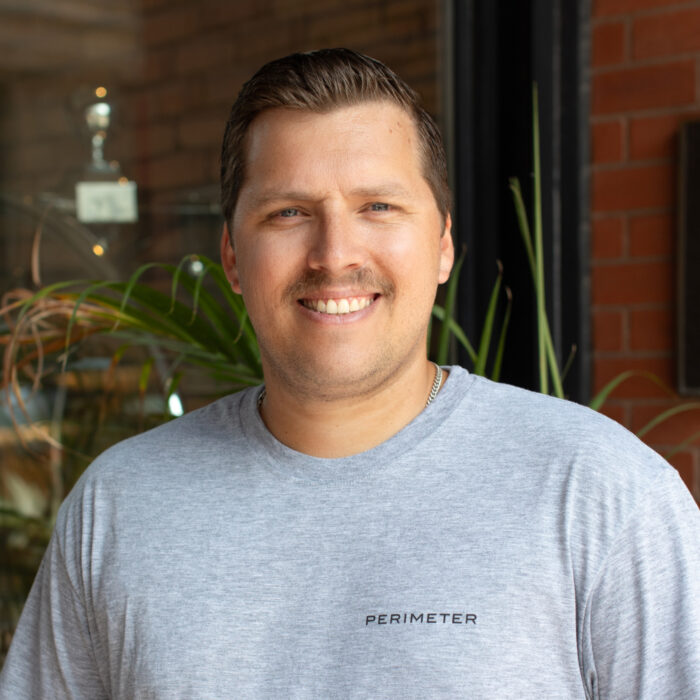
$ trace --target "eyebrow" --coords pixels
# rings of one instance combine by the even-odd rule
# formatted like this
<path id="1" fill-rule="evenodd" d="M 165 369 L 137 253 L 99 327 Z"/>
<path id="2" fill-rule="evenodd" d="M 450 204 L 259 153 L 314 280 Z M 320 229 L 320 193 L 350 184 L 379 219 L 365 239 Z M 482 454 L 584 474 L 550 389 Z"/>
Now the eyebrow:
<path id="1" fill-rule="evenodd" d="M 364 187 L 358 188 L 351 191 L 351 195 L 370 198 L 380 197 L 397 198 L 411 198 L 411 194 L 408 190 L 398 183 L 389 183 L 376 186 Z"/>
<path id="2" fill-rule="evenodd" d="M 404 187 L 398 183 L 386 183 L 381 185 L 361 187 L 356 188 L 350 191 L 349 195 L 354 197 L 369 198 L 395 198 L 404 199 L 411 198 L 411 193 Z M 252 197 L 251 203 L 253 207 L 261 207 L 277 201 L 315 201 L 319 198 L 312 196 L 309 192 L 291 190 L 285 191 L 270 190 L 261 192 L 259 195 Z"/>
<path id="3" fill-rule="evenodd" d="M 273 190 L 267 192 L 263 192 L 258 195 L 251 198 L 251 203 L 253 207 L 261 207 L 273 202 L 284 200 L 293 200 L 308 201 L 310 198 L 308 193 L 289 191 L 285 192 Z"/>

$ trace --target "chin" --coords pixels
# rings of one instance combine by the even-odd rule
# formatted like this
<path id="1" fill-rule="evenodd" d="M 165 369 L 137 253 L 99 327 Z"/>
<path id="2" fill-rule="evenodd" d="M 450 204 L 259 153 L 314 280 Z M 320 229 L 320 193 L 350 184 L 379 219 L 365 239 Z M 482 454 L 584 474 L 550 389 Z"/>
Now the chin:
<path id="1" fill-rule="evenodd" d="M 311 358 L 302 358 L 298 356 L 291 362 L 277 363 L 268 363 L 271 369 L 282 385 L 292 390 L 295 395 L 326 400 L 340 400 L 368 394 L 379 387 L 392 372 L 389 364 L 377 360 L 377 356 L 371 357 L 364 356 L 350 359 L 337 352 L 332 354 L 325 353 L 328 359 L 319 360 L 318 354 Z"/>

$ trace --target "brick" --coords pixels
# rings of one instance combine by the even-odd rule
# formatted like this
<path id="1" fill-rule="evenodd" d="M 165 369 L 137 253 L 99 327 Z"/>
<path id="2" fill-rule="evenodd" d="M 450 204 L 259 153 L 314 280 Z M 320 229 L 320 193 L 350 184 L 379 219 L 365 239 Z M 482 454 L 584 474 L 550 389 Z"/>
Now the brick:
<path id="1" fill-rule="evenodd" d="M 676 137 L 679 126 L 684 120 L 690 120 L 690 116 L 673 114 L 658 117 L 636 118 L 630 121 L 630 158 L 635 160 L 646 159 L 671 159 L 676 153 Z"/>
<path id="2" fill-rule="evenodd" d="M 593 76 L 592 99 L 592 114 L 602 114 L 628 112 L 645 109 L 691 104 L 695 101 L 695 63 L 692 59 L 668 63 L 621 69 L 597 74 Z"/>
<path id="3" fill-rule="evenodd" d="M 271 9 L 272 16 L 293 17 L 296 15 L 308 16 L 329 11 L 337 7 L 348 7 L 354 4 L 351 0 L 304 0 L 304 2 L 299 2 L 299 0 L 274 0 Z"/>
<path id="4" fill-rule="evenodd" d="M 409 43 L 400 37 L 387 41 L 386 36 L 376 47 L 375 56 L 389 65 L 400 75 L 410 83 L 411 79 L 435 71 L 437 60 L 437 40 L 434 34 L 426 34 L 426 35 L 414 38 Z"/>
<path id="5" fill-rule="evenodd" d="M 144 43 L 148 46 L 155 46 L 177 40 L 196 33 L 198 26 L 198 20 L 201 9 L 198 3 L 176 6 L 170 6 L 159 12 L 151 13 L 145 18 L 143 30 Z"/>
<path id="6" fill-rule="evenodd" d="M 225 29 L 216 40 L 221 42 L 226 41 L 230 44 L 232 52 L 230 60 L 222 64 L 221 68 L 226 71 L 235 69 L 237 64 L 243 67 L 246 79 L 250 76 L 251 72 L 266 62 L 295 51 L 305 51 L 319 47 L 310 44 L 307 37 L 306 23 L 299 20 L 289 20 L 274 26 L 276 30 L 271 32 L 271 22 L 269 17 L 253 17 L 248 19 L 240 26 L 244 29 Z M 264 37 L 264 41 L 250 39 L 250 37 Z"/>
<path id="7" fill-rule="evenodd" d="M 633 57 L 638 58 L 646 58 L 673 55 L 700 50 L 700 8 L 695 7 L 639 17 L 634 21 L 632 33 Z"/>
<path id="8" fill-rule="evenodd" d="M 178 126 L 178 143 L 183 149 L 205 147 L 210 146 L 215 148 L 219 148 L 221 143 L 227 116 L 227 109 L 222 111 L 206 115 L 202 115 L 182 120 Z"/>
<path id="9" fill-rule="evenodd" d="M 597 67 L 621 63 L 625 58 L 625 25 L 621 22 L 600 24 L 593 27 L 592 38 L 592 66 Z"/>
<path id="10" fill-rule="evenodd" d="M 440 86 L 433 77 L 423 80 L 411 80 L 411 87 L 417 92 L 425 109 L 434 117 L 443 134 L 442 127 L 440 106 L 441 108 L 441 102 L 439 98 L 440 93 Z"/>
<path id="11" fill-rule="evenodd" d="M 593 362 L 594 384 L 594 395 L 611 381 L 627 371 L 635 371 L 641 373 L 651 373 L 667 387 L 671 387 L 673 371 L 671 358 L 657 357 L 624 357 L 616 358 L 596 357 Z M 668 397 L 668 391 L 651 379 L 641 374 L 633 376 L 620 384 L 611 395 L 616 398 L 629 398 L 634 399 L 647 398 L 654 399 Z"/>
<path id="12" fill-rule="evenodd" d="M 414 3 L 406 2 L 381 3 L 382 21 L 387 27 L 387 36 L 395 36 L 399 34 L 431 34 L 437 30 L 441 14 L 439 7 L 434 3 L 422 1 Z"/>
<path id="13" fill-rule="evenodd" d="M 319 45 L 335 45 L 338 36 L 342 36 L 346 46 L 361 42 L 370 42 L 382 37 L 386 40 L 387 35 L 382 27 L 380 7 L 358 8 L 350 12 L 346 11 L 318 13 L 310 18 L 308 28 L 308 34 L 310 41 Z"/>
<path id="14" fill-rule="evenodd" d="M 630 263 L 626 264 L 595 265 L 592 270 L 592 303 L 597 305 L 660 303 L 669 303 L 673 298 L 673 270 L 670 263 Z"/>
<path id="15" fill-rule="evenodd" d="M 668 351 L 672 350 L 674 343 L 673 333 L 674 329 L 674 319 L 670 308 L 657 309 L 629 310 L 629 337 L 630 351 Z"/>
<path id="16" fill-rule="evenodd" d="M 145 113 L 150 120 L 159 120 L 163 117 L 177 116 L 199 105 L 202 93 L 200 80 L 192 79 L 174 82 L 170 81 L 156 88 L 149 88 L 145 95 Z"/>
<path id="17" fill-rule="evenodd" d="M 176 61 L 176 72 L 181 75 L 189 75 L 202 72 L 230 64 L 234 57 L 234 44 L 230 36 L 226 33 L 205 35 L 199 34 L 190 41 L 182 43 L 178 46 Z"/>
<path id="18" fill-rule="evenodd" d="M 151 10 L 156 9 L 171 2 L 173 0 L 141 0 L 141 5 L 143 9 L 147 12 Z"/>
<path id="19" fill-rule="evenodd" d="M 378 3 L 350 8 L 344 7 L 338 12 L 320 12 L 312 15 L 305 30 L 310 41 L 317 45 L 336 45 L 340 43 L 368 51 L 366 47 L 398 40 L 402 42 L 405 50 L 410 48 L 407 39 L 435 33 L 437 23 L 437 12 L 434 7 L 423 2 L 419 5 L 411 4 L 406 5 Z"/>
<path id="20" fill-rule="evenodd" d="M 148 182 L 146 183 L 149 188 L 162 189 L 170 189 L 181 187 L 207 184 L 205 175 L 209 158 L 204 153 L 194 152 L 179 152 L 151 160 L 148 169 Z"/>
<path id="21" fill-rule="evenodd" d="M 594 260 L 616 258 L 622 257 L 624 250 L 624 223 L 622 217 L 609 217 L 594 220 L 592 226 L 592 256 Z"/>
<path id="22" fill-rule="evenodd" d="M 669 446 L 678 445 L 697 433 L 696 443 L 700 445 L 700 402 L 696 401 L 683 402 L 666 400 L 652 403 L 638 403 L 632 407 L 632 429 L 637 432 L 644 428 L 654 419 L 662 415 L 665 411 L 674 409 L 681 406 L 687 406 L 688 410 L 676 414 L 664 421 L 643 436 L 646 442 Z"/>
<path id="23" fill-rule="evenodd" d="M 670 463 L 678 472 L 688 489 L 693 493 L 697 493 L 698 486 L 695 467 L 696 457 L 696 453 L 688 451 L 684 451 L 675 454 L 669 458 Z M 662 456 L 664 452 L 662 449 Z"/>
<path id="24" fill-rule="evenodd" d="M 592 128 L 592 147 L 593 163 L 596 164 L 618 162 L 622 160 L 623 156 L 623 125 L 621 121 L 617 120 L 615 121 L 605 122 L 594 124 Z"/>
<path id="25" fill-rule="evenodd" d="M 623 425 L 626 425 L 626 414 L 624 406 L 619 403 L 616 403 L 612 401 L 606 401 L 604 405 L 599 410 L 600 413 Z"/>
<path id="26" fill-rule="evenodd" d="M 209 2 L 204 10 L 200 12 L 199 21 L 200 25 L 205 28 L 214 27 L 219 28 L 225 25 L 231 25 L 231 29 L 235 30 L 242 26 L 253 18 L 264 17 L 269 25 L 276 20 L 282 24 L 283 16 L 272 13 L 269 0 L 237 0 L 233 2 Z M 246 37 L 252 36 L 246 29 Z"/>
<path id="27" fill-rule="evenodd" d="M 133 129 L 133 139 L 138 159 L 148 159 L 168 153 L 175 149 L 176 141 L 176 134 L 175 129 L 172 125 L 164 124 L 148 124 Z"/>
<path id="28" fill-rule="evenodd" d="M 40 134 L 42 138 L 54 138 L 64 136 L 72 136 L 75 132 L 75 115 L 70 113 L 64 104 L 59 103 L 43 109 L 39 110 L 35 117 L 33 140 Z"/>
<path id="29" fill-rule="evenodd" d="M 595 310 L 592 315 L 593 319 L 593 347 L 595 352 L 615 352 L 623 350 L 623 313 L 618 311 L 613 311 Z"/>
<path id="30" fill-rule="evenodd" d="M 20 175 L 29 174 L 37 174 L 47 171 L 47 163 L 61 163 L 61 171 L 54 173 L 61 179 L 69 167 L 76 167 L 82 172 L 83 166 L 90 162 L 89 140 L 82 141 L 74 139 L 59 139 L 47 141 L 39 141 L 24 146 L 20 149 L 8 149 L 7 154 L 13 165 Z M 109 144 L 106 144 L 106 151 L 105 156 L 109 159 L 113 157 Z"/>
<path id="31" fill-rule="evenodd" d="M 232 66 L 233 70 L 227 70 L 224 75 L 219 74 L 211 76 L 204 76 L 200 83 L 202 91 L 202 96 L 200 104 L 203 107 L 214 107 L 223 109 L 227 118 L 228 112 L 245 80 L 249 77 L 248 72 L 245 68 L 238 66 Z"/>
<path id="32" fill-rule="evenodd" d="M 671 207 L 674 202 L 674 174 L 670 164 L 638 167 L 626 167 L 594 172 L 592 186 L 592 207 L 594 212 L 619 211 Z"/>
<path id="33" fill-rule="evenodd" d="M 634 257 L 663 257 L 668 258 L 673 252 L 674 245 L 673 226 L 673 217 L 669 214 L 660 214 L 645 216 L 634 216 L 629 219 L 629 254 Z"/>
<path id="34" fill-rule="evenodd" d="M 592 15 L 596 17 L 631 13 L 639 10 L 655 8 L 666 7 L 678 4 L 679 0 L 594 0 Z"/>
<path id="35" fill-rule="evenodd" d="M 150 83 L 162 81 L 167 78 L 173 75 L 174 71 L 176 46 L 166 46 L 161 48 L 152 48 L 147 51 L 143 61 L 142 78 L 144 83 Z"/>
<path id="36" fill-rule="evenodd" d="M 90 66 L 104 61 L 117 73 L 121 71 L 128 73 L 126 64 L 131 63 L 137 70 L 140 65 L 139 61 L 142 48 L 139 44 L 138 36 L 133 27 L 126 27 L 116 29 L 92 30 L 84 35 L 78 44 L 81 54 L 75 62 Z"/>

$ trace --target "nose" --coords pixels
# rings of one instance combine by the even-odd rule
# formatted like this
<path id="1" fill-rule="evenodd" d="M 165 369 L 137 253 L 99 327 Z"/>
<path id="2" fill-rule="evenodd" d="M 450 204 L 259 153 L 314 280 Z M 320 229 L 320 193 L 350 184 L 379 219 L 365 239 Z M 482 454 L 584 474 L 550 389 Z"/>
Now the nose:
<path id="1" fill-rule="evenodd" d="M 361 267 L 365 264 L 367 257 L 366 247 L 360 224 L 354 221 L 351 213 L 345 211 L 340 207 L 334 207 L 326 210 L 319 216 L 311 234 L 312 238 L 308 251 L 307 262 L 309 268 L 321 270 L 333 274 Z"/>

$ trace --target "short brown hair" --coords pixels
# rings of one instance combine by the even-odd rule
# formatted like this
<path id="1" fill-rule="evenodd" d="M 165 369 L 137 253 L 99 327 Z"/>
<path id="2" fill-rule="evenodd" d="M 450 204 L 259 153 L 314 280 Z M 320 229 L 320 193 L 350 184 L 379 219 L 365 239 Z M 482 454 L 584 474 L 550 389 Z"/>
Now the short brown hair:
<path id="1" fill-rule="evenodd" d="M 275 108 L 299 109 L 322 113 L 341 107 L 372 101 L 390 101 L 405 109 L 412 117 L 418 133 L 424 177 L 432 191 L 439 210 L 444 218 L 450 210 L 451 198 L 448 184 L 445 151 L 440 133 L 434 121 L 421 105 L 417 93 L 383 63 L 349 49 L 337 48 L 293 54 L 270 62 L 261 67 L 251 79 L 244 84 L 231 110 L 224 134 L 221 161 L 221 201 L 225 220 L 231 224 L 236 204 L 245 176 L 244 140 L 249 126 L 258 115 L 265 110 Z"/>

